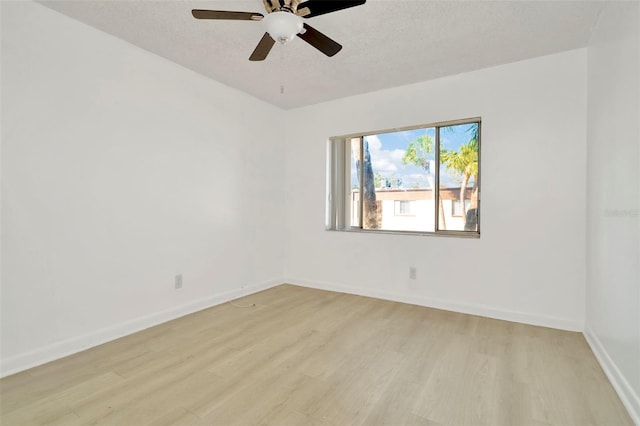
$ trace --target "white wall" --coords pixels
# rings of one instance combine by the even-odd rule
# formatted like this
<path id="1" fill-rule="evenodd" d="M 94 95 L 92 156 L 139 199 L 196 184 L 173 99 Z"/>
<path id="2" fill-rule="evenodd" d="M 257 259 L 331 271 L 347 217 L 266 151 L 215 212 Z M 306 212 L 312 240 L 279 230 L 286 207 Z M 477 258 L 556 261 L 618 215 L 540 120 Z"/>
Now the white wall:
<path id="1" fill-rule="evenodd" d="M 283 146 L 281 129 L 271 127 L 282 111 L 34 3 L 2 2 L 2 214 L 1 370 L 3 375 L 236 296 L 242 292 L 281 282 L 283 267 L 282 233 L 283 229 Z M 173 287 L 174 274 L 183 273 L 185 286 L 177 292 Z"/>
<path id="2" fill-rule="evenodd" d="M 640 4 L 636 2 L 609 2 L 604 10 L 594 31 L 588 53 L 588 165 L 587 186 L 588 190 L 587 229 L 588 250 L 587 254 L 588 276 L 586 291 L 587 305 L 585 335 L 636 422 L 640 423 L 640 137 Z"/>
<path id="3" fill-rule="evenodd" d="M 334 101 L 292 111 L 289 116 L 286 153 L 287 225 L 285 273 L 288 282 L 369 295 L 573 330 L 581 330 L 584 322 L 586 165 L 586 49 L 569 52 L 422 83 Z M 329 232 L 324 230 L 326 141 L 331 136 L 466 118 L 482 116 L 482 182 L 481 239 L 470 239 Z M 408 280 L 410 266 L 417 266 L 417 280 Z"/>

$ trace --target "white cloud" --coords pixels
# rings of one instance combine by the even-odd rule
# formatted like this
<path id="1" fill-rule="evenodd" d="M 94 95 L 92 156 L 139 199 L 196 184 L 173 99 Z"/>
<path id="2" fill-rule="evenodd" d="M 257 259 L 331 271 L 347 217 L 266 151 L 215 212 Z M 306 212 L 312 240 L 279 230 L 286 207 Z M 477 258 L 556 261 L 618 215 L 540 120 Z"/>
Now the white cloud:
<path id="1" fill-rule="evenodd" d="M 393 174 L 398 171 L 398 166 L 391 161 L 387 158 L 374 157 L 372 154 L 372 165 L 374 172 L 380 173 L 383 176 L 387 176 Z"/>
<path id="2" fill-rule="evenodd" d="M 406 151 L 400 149 L 388 150 L 382 149 L 382 143 L 377 135 L 365 136 L 365 139 L 368 143 L 374 172 L 379 173 L 385 177 L 389 177 L 399 172 L 405 167 L 402 163 L 402 159 Z"/>
<path id="3" fill-rule="evenodd" d="M 391 158 L 392 158 L 396 161 L 399 161 L 401 164 L 402 158 L 403 158 L 405 154 L 405 150 L 397 149 L 392 151 L 388 151 L 386 152 L 390 152 Z"/>

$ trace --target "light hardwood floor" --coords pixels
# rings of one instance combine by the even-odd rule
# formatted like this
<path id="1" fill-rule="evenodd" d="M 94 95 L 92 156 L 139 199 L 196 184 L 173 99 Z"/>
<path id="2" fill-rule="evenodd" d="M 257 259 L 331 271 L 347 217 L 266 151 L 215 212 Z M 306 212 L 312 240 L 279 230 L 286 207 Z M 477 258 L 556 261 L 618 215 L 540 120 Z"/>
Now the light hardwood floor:
<path id="1" fill-rule="evenodd" d="M 632 425 L 631 420 L 581 334 L 519 324 L 357 296 L 284 285 L 237 300 L 235 306 L 228 303 L 193 314 L 0 380 L 1 425 L 50 425 L 102 424 L 133 425 L 472 425 Z"/>

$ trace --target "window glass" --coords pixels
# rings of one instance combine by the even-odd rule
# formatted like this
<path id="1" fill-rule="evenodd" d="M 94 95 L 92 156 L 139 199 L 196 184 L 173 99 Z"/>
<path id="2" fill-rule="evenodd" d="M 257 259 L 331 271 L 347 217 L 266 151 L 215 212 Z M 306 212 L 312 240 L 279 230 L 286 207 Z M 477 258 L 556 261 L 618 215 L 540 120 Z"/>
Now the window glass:
<path id="1" fill-rule="evenodd" d="M 473 216 L 477 210 L 478 192 L 478 132 L 479 128 L 477 123 L 455 125 L 439 127 L 439 181 L 440 219 L 438 225 L 438 230 L 476 231 L 477 221 Z M 449 211 L 453 213 L 449 218 L 444 211 Z"/>
<path id="2" fill-rule="evenodd" d="M 351 166 L 350 167 L 351 190 L 350 205 L 350 216 L 351 220 L 350 225 L 352 227 L 360 227 L 360 183 L 359 166 L 360 150 L 361 138 L 352 138 L 350 141 L 351 152 L 350 159 Z"/>

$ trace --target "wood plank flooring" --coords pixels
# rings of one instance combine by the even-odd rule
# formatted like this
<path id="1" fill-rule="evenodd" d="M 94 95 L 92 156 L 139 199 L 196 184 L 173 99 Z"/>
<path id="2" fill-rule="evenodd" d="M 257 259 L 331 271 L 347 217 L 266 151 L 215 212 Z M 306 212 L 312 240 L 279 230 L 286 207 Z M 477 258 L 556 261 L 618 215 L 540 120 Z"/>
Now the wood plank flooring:
<path id="1" fill-rule="evenodd" d="M 235 301 L 199 312 L 0 380 L 0 425 L 13 425 L 446 425 L 633 425 L 630 418 L 580 333 L 567 332 L 351 295 L 283 285 Z"/>

